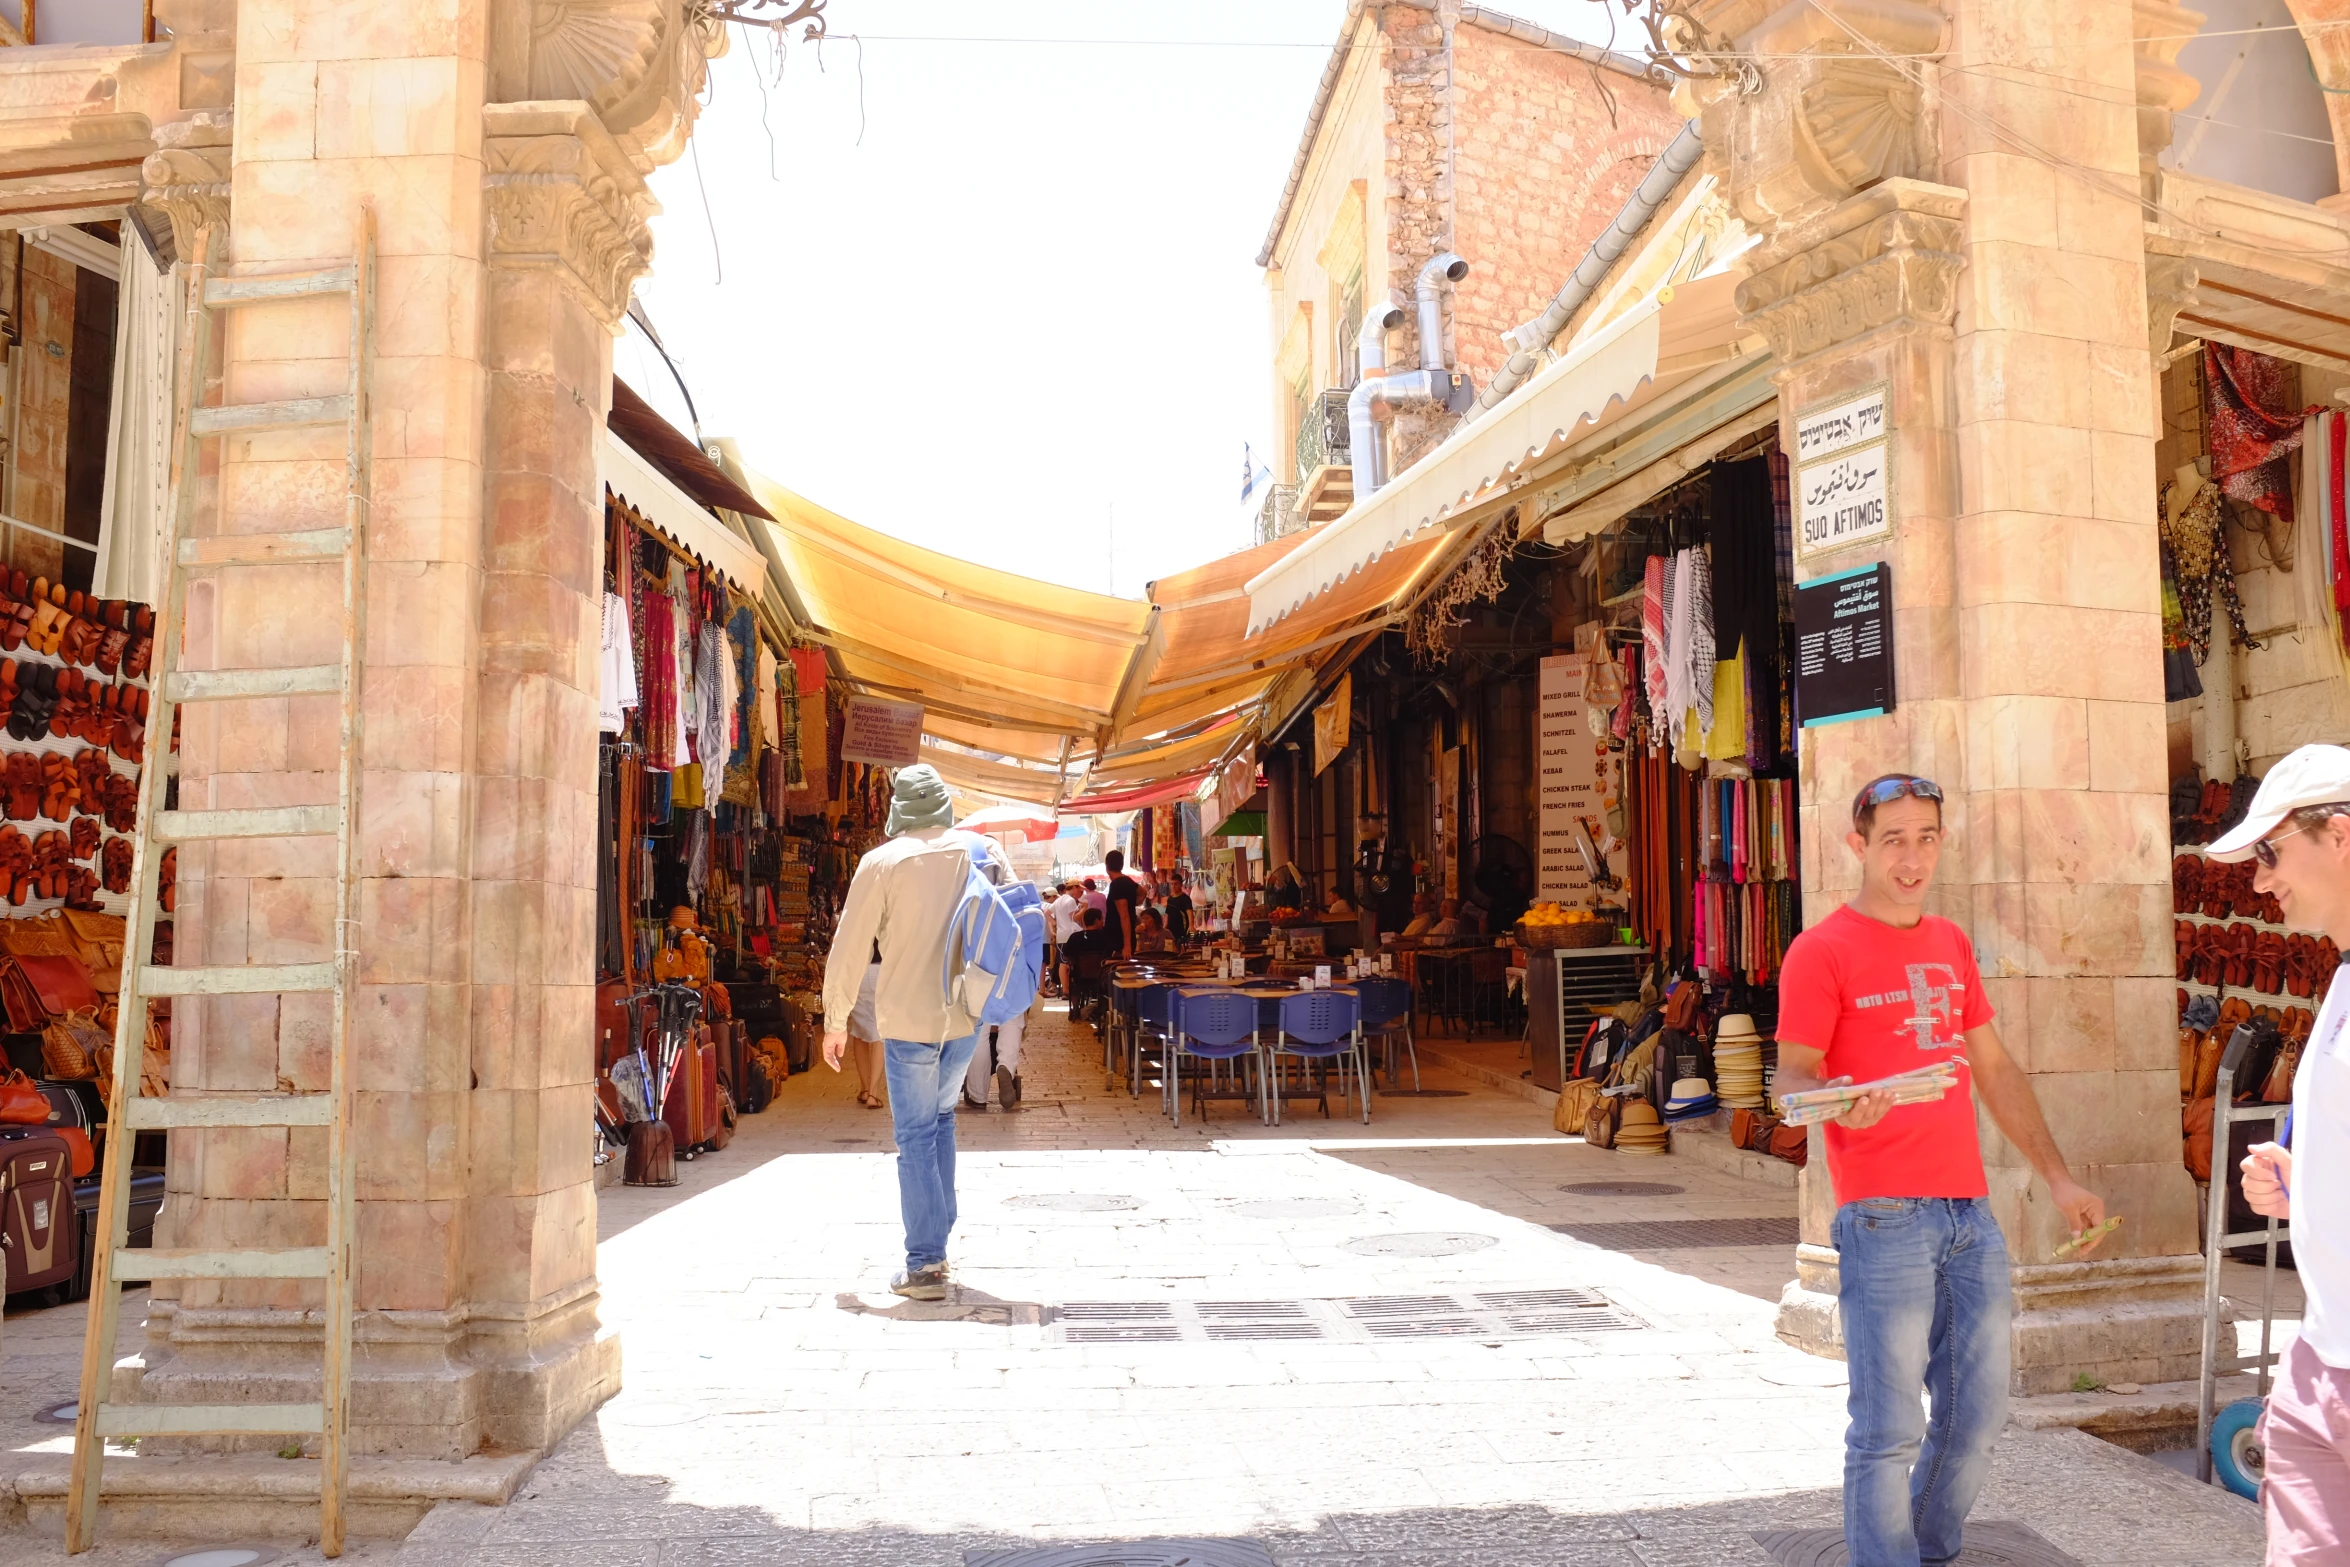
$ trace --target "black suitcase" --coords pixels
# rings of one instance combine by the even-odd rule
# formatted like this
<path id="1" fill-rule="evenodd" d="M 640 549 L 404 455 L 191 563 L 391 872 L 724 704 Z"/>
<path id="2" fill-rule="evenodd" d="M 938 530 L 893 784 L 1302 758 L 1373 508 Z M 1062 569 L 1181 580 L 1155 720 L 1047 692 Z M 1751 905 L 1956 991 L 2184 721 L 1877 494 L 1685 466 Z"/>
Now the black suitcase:
<path id="1" fill-rule="evenodd" d="M 79 1264 L 79 1228 L 70 1169 L 71 1154 L 64 1137 L 44 1128 L 24 1127 L 0 1133 L 0 1259 L 4 1259 L 5 1293 L 12 1294 L 69 1284 Z"/>
<path id="2" fill-rule="evenodd" d="M 92 1177 L 76 1182 L 74 1194 L 80 1232 L 76 1268 L 64 1298 L 70 1302 L 85 1299 L 90 1295 L 98 1233 L 96 1217 L 100 1194 L 99 1178 Z M 132 1248 L 152 1247 L 154 1226 L 165 1199 L 165 1171 L 141 1168 L 132 1172 L 126 1244 Z"/>

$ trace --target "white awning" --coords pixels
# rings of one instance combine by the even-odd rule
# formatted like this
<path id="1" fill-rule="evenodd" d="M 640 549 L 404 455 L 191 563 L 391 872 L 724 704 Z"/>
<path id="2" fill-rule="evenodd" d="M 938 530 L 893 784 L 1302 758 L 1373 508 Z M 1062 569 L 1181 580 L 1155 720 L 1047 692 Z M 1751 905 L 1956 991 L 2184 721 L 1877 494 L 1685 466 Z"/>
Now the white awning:
<path id="1" fill-rule="evenodd" d="M 1588 428 L 1609 422 L 1701 372 L 1727 362 L 1743 334 L 1731 296 L 1739 275 L 1725 273 L 1673 287 L 1576 345 L 1478 420 L 1460 427 L 1439 447 L 1246 584 L 1252 635 L 1406 542 L 1478 502 L 1579 438 Z"/>
<path id="2" fill-rule="evenodd" d="M 756 546 L 733 532 L 608 430 L 600 435 L 597 450 L 598 479 L 650 523 L 688 552 L 716 566 L 743 594 L 756 595 L 766 579 L 767 562 Z"/>

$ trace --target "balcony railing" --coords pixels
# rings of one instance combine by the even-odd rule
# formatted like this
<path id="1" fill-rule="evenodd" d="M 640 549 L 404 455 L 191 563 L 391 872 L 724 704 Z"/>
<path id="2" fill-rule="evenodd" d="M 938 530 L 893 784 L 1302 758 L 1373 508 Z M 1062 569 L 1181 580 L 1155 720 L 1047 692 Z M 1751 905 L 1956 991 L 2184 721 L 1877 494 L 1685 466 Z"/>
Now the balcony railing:
<path id="1" fill-rule="evenodd" d="M 1266 543 L 1295 531 L 1306 525 L 1296 506 L 1299 493 L 1298 486 L 1277 484 L 1269 487 L 1256 521 L 1256 543 Z"/>
<path id="2" fill-rule="evenodd" d="M 1345 466 L 1351 462 L 1347 403 L 1349 394 L 1347 389 L 1330 389 L 1321 393 L 1308 405 L 1296 442 L 1297 476 L 1300 485 L 1309 482 L 1316 471 L 1327 466 Z"/>

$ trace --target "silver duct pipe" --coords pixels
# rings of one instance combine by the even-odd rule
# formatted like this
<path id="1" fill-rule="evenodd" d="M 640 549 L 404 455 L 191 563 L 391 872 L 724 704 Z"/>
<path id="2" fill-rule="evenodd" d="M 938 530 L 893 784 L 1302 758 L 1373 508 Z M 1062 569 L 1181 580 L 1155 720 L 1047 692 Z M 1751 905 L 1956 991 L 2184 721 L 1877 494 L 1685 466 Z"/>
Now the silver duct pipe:
<path id="1" fill-rule="evenodd" d="M 1504 341 L 1516 350 L 1466 415 L 1471 421 L 1503 399 L 1540 367 L 1540 357 L 1599 286 L 1609 270 L 1654 217 L 1683 175 L 1697 163 L 1704 149 L 1697 121 L 1690 121 L 1670 142 L 1606 230 L 1594 241 L 1577 268 L 1540 316 L 1503 335 Z"/>
<path id="2" fill-rule="evenodd" d="M 1350 453 L 1354 497 L 1357 502 L 1386 483 L 1385 450 L 1374 406 L 1384 402 L 1385 333 L 1405 320 L 1405 312 L 1391 303 L 1368 310 L 1358 334 L 1358 380 L 1348 398 Z"/>
<path id="3" fill-rule="evenodd" d="M 1415 291 L 1421 370 L 1444 371 L 1441 285 L 1443 281 L 1460 282 L 1469 272 L 1468 264 L 1456 254 L 1448 251 L 1433 258 L 1420 269 L 1415 284 Z"/>

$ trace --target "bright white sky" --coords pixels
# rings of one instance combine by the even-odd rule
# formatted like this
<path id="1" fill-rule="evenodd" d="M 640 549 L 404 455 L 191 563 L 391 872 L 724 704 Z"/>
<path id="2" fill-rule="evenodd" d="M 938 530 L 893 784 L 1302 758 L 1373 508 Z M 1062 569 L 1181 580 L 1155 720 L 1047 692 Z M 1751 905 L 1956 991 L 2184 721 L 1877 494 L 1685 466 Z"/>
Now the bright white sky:
<path id="1" fill-rule="evenodd" d="M 1262 274 L 1254 264 L 1344 10 L 1343 0 L 1197 0 L 1180 7 L 1116 0 L 830 0 L 828 43 L 790 46 L 779 84 L 767 37 L 737 30 L 687 157 L 657 173 L 656 269 L 638 293 L 692 390 L 705 436 L 736 435 L 755 468 L 849 518 L 933 548 L 1073 586 L 1138 595 L 1147 581 L 1249 543 L 1238 501 L 1243 441 L 1267 453 L 1270 349 Z M 691 429 L 665 367 L 634 335 L 615 346 L 617 373 L 683 428 Z M 1603 0 L 1505 0 L 1502 9 L 1582 37 L 1607 37 Z"/>

